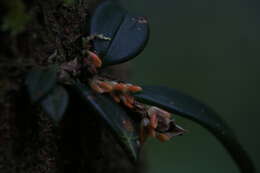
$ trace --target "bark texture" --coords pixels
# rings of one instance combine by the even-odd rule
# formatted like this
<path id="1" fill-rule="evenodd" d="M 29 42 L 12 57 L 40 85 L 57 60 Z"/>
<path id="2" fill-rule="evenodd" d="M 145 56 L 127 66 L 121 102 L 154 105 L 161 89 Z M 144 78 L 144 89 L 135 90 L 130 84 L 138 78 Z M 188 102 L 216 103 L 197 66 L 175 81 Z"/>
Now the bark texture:
<path id="1" fill-rule="evenodd" d="M 80 103 L 72 97 L 72 101 L 60 126 L 56 127 L 46 114 L 42 111 L 40 107 L 31 103 L 24 89 L 23 82 L 25 73 L 32 67 L 39 66 L 43 66 L 51 62 L 61 62 L 68 61 L 79 56 L 81 52 L 81 37 L 88 34 L 89 11 L 92 11 L 99 2 L 99 0 L 74 0 L 74 4 L 64 5 L 64 0 L 3 0 L 0 2 L 1 26 L 6 25 L 6 21 L 13 19 L 10 17 L 10 10 L 21 10 L 17 13 L 20 17 L 23 12 L 30 17 L 24 22 L 19 23 L 20 30 L 16 32 L 15 27 L 8 27 L 0 31 L 0 111 L 0 173 L 62 173 L 111 172 L 115 173 L 142 172 L 142 163 L 131 164 L 125 154 L 101 121 L 93 114 L 89 110 L 87 115 L 82 113 Z M 122 79 L 126 76 L 126 68 L 119 67 L 110 71 L 124 76 L 117 76 Z"/>

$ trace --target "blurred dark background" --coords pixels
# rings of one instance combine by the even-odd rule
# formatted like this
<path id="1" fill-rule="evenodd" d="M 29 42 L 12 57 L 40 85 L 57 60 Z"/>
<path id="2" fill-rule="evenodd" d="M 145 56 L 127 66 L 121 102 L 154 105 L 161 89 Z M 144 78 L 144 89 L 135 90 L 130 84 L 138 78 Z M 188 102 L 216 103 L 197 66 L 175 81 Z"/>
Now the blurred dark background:
<path id="1" fill-rule="evenodd" d="M 258 163 L 260 156 L 259 148 L 260 144 L 259 132 L 260 108 L 259 103 L 260 93 L 258 89 L 260 85 L 259 75 L 260 69 L 260 34 L 259 30 L 260 22 L 260 0 L 254 0 L 167 0 L 122 0 L 123 5 L 131 11 L 140 14 L 146 15 L 150 21 L 151 35 L 149 43 L 144 52 L 132 61 L 133 71 L 133 81 L 138 84 L 153 84 L 164 85 L 181 90 L 205 102 L 217 110 L 236 133 L 242 144 L 252 157 L 258 170 L 260 170 Z M 149 140 L 145 147 L 145 151 L 148 157 L 148 163 L 149 173 L 168 173 L 172 172 L 179 173 L 236 173 L 238 170 L 229 156 L 215 138 L 199 126 L 189 121 L 176 116 L 177 123 L 189 130 L 187 134 L 165 143 L 161 143 L 155 140 Z"/>

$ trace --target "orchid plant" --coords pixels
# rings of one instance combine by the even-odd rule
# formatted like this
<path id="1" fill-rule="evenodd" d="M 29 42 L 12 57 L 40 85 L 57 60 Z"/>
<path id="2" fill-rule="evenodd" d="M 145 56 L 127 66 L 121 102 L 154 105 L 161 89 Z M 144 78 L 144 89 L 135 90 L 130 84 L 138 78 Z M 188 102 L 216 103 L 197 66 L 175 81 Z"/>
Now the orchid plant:
<path id="1" fill-rule="evenodd" d="M 162 86 L 140 86 L 123 81 L 118 80 L 111 76 L 104 75 L 101 71 L 109 66 L 125 62 L 137 56 L 143 49 L 148 41 L 149 33 L 148 20 L 144 17 L 134 16 L 113 1 L 108 0 L 101 3 L 92 15 L 89 36 L 82 38 L 82 56 L 70 60 L 70 61 L 52 64 L 45 67 L 32 69 L 27 75 L 25 81 L 27 89 L 32 101 L 39 104 L 58 125 L 62 119 L 70 100 L 70 92 L 74 92 L 79 99 L 81 101 L 103 119 L 126 152 L 130 159 L 137 160 L 141 148 L 148 137 L 154 137 L 162 141 L 167 141 L 186 132 L 181 126 L 177 125 L 172 114 L 181 116 L 196 122 L 211 132 L 223 145 L 231 155 L 243 173 L 253 173 L 254 169 L 251 161 L 244 149 L 241 146 L 233 133 L 223 120 L 219 117 L 215 111 L 199 101 L 177 90 Z"/>

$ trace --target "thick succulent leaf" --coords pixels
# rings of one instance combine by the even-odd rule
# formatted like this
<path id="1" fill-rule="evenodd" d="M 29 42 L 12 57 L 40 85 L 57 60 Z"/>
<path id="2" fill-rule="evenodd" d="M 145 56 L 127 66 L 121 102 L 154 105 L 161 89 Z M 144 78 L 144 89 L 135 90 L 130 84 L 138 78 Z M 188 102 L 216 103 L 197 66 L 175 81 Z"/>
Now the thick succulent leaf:
<path id="1" fill-rule="evenodd" d="M 87 105 L 92 107 L 97 114 L 101 116 L 101 117 L 108 126 L 119 141 L 119 142 L 128 154 L 132 160 L 133 158 L 135 161 L 138 157 L 140 148 L 139 135 L 139 134 L 132 119 L 130 118 L 121 106 L 116 103 L 111 99 L 108 97 L 93 92 L 88 86 L 79 83 L 74 86 L 74 87 L 79 95 L 81 96 Z"/>
<path id="2" fill-rule="evenodd" d="M 253 173 L 254 169 L 253 165 L 249 157 L 238 141 L 233 133 L 225 123 L 221 119 L 216 112 L 204 104 L 197 100 L 174 89 L 169 88 L 160 86 L 144 86 L 142 91 L 134 95 L 136 99 L 147 104 L 154 105 L 162 108 L 168 111 L 182 116 L 190 119 L 198 123 L 204 127 L 208 130 L 220 141 L 230 154 L 242 172 L 244 173 L 248 172 Z"/>
<path id="3" fill-rule="evenodd" d="M 49 115 L 54 121 L 58 122 L 61 120 L 64 113 L 67 107 L 69 98 L 67 91 L 61 86 L 57 85 L 41 102 L 41 104 L 43 108 Z"/>
<path id="4" fill-rule="evenodd" d="M 101 34 L 106 37 L 112 38 L 108 40 L 97 39 L 93 40 L 94 49 L 103 59 L 103 65 L 111 65 L 121 63 L 127 61 L 132 58 L 136 56 L 142 51 L 146 44 L 148 40 L 149 34 L 149 29 L 147 20 L 145 18 L 129 14 L 126 10 L 121 8 L 117 3 L 110 0 L 106 0 L 99 5 L 95 11 L 92 18 L 91 22 L 90 35 Z"/>
<path id="5" fill-rule="evenodd" d="M 30 96 L 33 102 L 39 101 L 42 98 L 47 95 L 56 84 L 57 76 L 57 67 L 55 66 L 51 66 L 47 68 L 36 68 L 31 70 L 26 77 L 26 81 L 25 82 Z"/>

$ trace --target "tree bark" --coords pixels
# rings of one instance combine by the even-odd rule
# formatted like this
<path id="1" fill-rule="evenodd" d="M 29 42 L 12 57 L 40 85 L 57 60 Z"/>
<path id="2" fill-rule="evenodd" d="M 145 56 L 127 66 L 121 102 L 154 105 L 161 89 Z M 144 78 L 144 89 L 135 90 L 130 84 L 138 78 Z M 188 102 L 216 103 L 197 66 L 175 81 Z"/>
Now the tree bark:
<path id="1" fill-rule="evenodd" d="M 128 159 L 124 152 L 99 118 L 97 117 L 89 110 L 87 115 L 82 113 L 80 104 L 72 95 L 72 100 L 64 118 L 59 126 L 56 126 L 42 110 L 39 106 L 31 103 L 24 88 L 24 77 L 29 68 L 48 65 L 49 61 L 61 62 L 68 61 L 81 55 L 81 37 L 88 35 L 88 30 L 89 12 L 92 11 L 99 2 L 99 0 L 74 0 L 74 3 L 65 5 L 63 0 L 2 0 L 0 3 L 1 25 L 6 25 L 7 21 L 14 19 L 20 16 L 10 17 L 10 10 L 20 10 L 16 13 L 20 15 L 24 12 L 29 18 L 24 22 L 18 21 L 19 30 L 15 27 L 8 27 L 0 31 L 0 103 L 0 173 L 63 173 L 110 172 L 117 173 L 139 172 L 143 171 L 142 163 L 138 162 L 133 164 Z M 119 67 L 120 74 L 126 74 L 126 68 Z M 125 76 L 116 76 L 122 79 Z M 21 8 L 21 3 L 24 8 Z M 113 73 L 114 68 L 110 73 Z"/>

